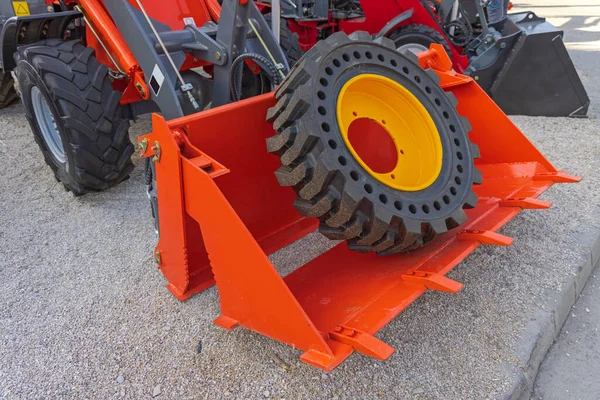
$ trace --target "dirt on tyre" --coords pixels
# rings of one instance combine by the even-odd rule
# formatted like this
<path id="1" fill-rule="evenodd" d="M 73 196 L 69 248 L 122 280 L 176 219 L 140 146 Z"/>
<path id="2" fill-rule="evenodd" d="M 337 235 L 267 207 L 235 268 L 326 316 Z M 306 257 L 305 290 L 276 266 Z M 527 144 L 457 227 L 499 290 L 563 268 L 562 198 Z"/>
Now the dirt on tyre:
<path id="1" fill-rule="evenodd" d="M 22 99 L 30 126 L 47 163 L 52 169 L 56 177 L 65 187 L 76 195 L 108 189 L 127 179 L 133 167 L 131 160 L 134 148 L 128 136 L 129 122 L 128 112 L 119 103 L 121 93 L 114 90 L 108 76 L 108 68 L 96 60 L 93 49 L 85 47 L 78 41 L 47 40 L 19 49 L 15 54 L 16 74 Z"/>
<path id="2" fill-rule="evenodd" d="M 12 77 L 10 73 L 6 72 L 0 71 L 0 109 L 8 106 L 17 100 L 18 96 L 14 86 L 14 82 Z"/>
<path id="3" fill-rule="evenodd" d="M 336 33 L 309 50 L 276 91 L 277 104 L 269 110 L 267 118 L 273 125 L 277 135 L 267 139 L 267 150 L 280 157 L 281 167 L 275 172 L 279 183 L 293 188 L 297 195 L 294 205 L 303 216 L 319 218 L 320 232 L 329 238 L 346 240 L 351 249 L 389 254 L 415 249 L 433 240 L 436 236 L 461 225 L 467 219 L 463 208 L 473 208 L 478 200 L 472 186 L 481 182 L 481 176 L 474 166 L 474 158 L 478 156 L 478 149 L 468 139 L 469 123 L 457 113 L 455 96 L 444 92 L 439 85 L 439 78 L 433 71 L 420 69 L 416 56 L 397 52 L 393 42 L 383 37 L 374 43 L 369 34 L 358 32 L 349 37 L 342 33 Z"/>
<path id="4" fill-rule="evenodd" d="M 411 24 L 402 27 L 396 30 L 389 35 L 390 40 L 394 42 L 395 47 L 398 51 L 402 52 L 407 50 L 416 53 L 428 50 L 431 44 L 435 43 L 443 45 L 444 49 L 451 58 L 452 54 L 450 46 L 444 36 L 436 30 L 428 26 L 419 24 Z"/>

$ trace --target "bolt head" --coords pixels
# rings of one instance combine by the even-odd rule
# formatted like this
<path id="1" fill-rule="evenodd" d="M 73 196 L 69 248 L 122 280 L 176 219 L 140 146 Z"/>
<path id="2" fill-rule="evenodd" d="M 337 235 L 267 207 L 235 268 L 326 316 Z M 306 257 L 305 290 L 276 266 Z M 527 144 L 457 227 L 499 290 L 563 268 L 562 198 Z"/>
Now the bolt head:
<path id="1" fill-rule="evenodd" d="M 144 87 L 140 82 L 135 82 L 135 86 L 137 90 L 138 90 L 142 97 L 145 97 L 146 95 L 146 91 Z"/>
<path id="2" fill-rule="evenodd" d="M 146 152 L 148 145 L 148 140 L 149 139 L 145 138 L 138 143 L 138 147 L 140 152 L 140 156 L 144 156 L 142 155 Z"/>
<path id="3" fill-rule="evenodd" d="M 152 161 L 157 162 L 161 161 L 160 160 L 161 154 L 161 149 L 158 141 L 154 141 L 154 143 L 152 147 L 153 153 L 154 151 L 154 156 L 152 157 Z"/>
<path id="4" fill-rule="evenodd" d="M 215 58 L 218 60 L 222 59 L 221 58 L 221 54 L 218 50 L 215 54 Z"/>

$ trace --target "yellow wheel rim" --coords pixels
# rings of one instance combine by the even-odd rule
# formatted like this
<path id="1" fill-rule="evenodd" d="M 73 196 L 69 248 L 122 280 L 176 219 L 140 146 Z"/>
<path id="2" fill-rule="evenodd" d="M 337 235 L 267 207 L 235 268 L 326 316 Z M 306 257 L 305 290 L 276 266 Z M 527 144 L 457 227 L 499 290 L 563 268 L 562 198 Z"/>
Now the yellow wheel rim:
<path id="1" fill-rule="evenodd" d="M 425 189 L 433 183 L 440 174 L 442 163 L 442 144 L 435 123 L 419 100 L 408 90 L 389 78 L 372 74 L 361 74 L 348 81 L 341 90 L 337 102 L 337 119 L 342 136 L 349 150 L 360 165 L 373 177 L 387 186 L 401 191 L 416 191 Z"/>

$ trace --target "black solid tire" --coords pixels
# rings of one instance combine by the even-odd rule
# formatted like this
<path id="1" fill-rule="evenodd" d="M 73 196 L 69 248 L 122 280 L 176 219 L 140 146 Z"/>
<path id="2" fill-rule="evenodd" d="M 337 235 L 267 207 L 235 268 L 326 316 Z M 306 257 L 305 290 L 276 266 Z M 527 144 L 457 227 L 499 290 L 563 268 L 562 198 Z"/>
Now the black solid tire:
<path id="1" fill-rule="evenodd" d="M 3 108 L 11 104 L 17 100 L 18 96 L 14 86 L 14 82 L 11 74 L 0 70 L 0 108 Z"/>
<path id="2" fill-rule="evenodd" d="M 432 43 L 442 44 L 450 57 L 452 56 L 450 45 L 442 34 L 436 30 L 428 26 L 419 24 L 411 24 L 402 27 L 396 30 L 389 35 L 389 38 L 393 41 L 396 48 L 397 49 L 404 45 L 414 43 L 419 44 L 427 48 L 429 48 Z"/>
<path id="3" fill-rule="evenodd" d="M 56 177 L 65 187 L 76 195 L 108 189 L 128 178 L 133 166 L 131 159 L 134 149 L 128 135 L 129 117 L 119 103 L 122 93 L 114 90 L 108 76 L 108 68 L 96 60 L 93 49 L 84 46 L 77 41 L 65 41 L 52 39 L 21 48 L 15 53 L 16 71 L 23 103 L 29 123 L 47 164 L 51 167 Z M 63 164 L 54 158 L 43 138 L 34 113 L 31 97 L 32 86 L 37 87 L 49 106 L 57 125 L 67 159 Z"/>
<path id="4" fill-rule="evenodd" d="M 473 158 L 478 156 L 478 148 L 469 141 L 467 133 L 470 129 L 468 121 L 457 114 L 455 96 L 443 92 L 439 84 L 439 78 L 433 71 L 420 69 L 415 54 L 401 55 L 389 39 L 382 38 L 373 43 L 370 35 L 363 32 L 355 32 L 349 37 L 342 33 L 337 33 L 320 42 L 306 53 L 276 92 L 277 104 L 269 110 L 267 117 L 278 134 L 266 140 L 268 151 L 279 156 L 282 166 L 275 172 L 279 183 L 284 186 L 292 186 L 298 196 L 294 205 L 303 216 L 320 219 L 320 232 L 331 239 L 346 239 L 350 248 L 359 251 L 374 251 L 387 254 L 410 250 L 430 242 L 434 237 L 458 226 L 467 219 L 463 209 L 476 206 L 477 197 L 472 190 L 472 184 L 481 182 L 481 174 L 474 167 Z M 432 118 L 438 130 L 443 150 L 442 170 L 435 181 L 427 188 L 414 192 L 396 190 L 381 183 L 367 173 L 352 155 L 344 142 L 337 123 L 336 112 L 337 97 L 343 85 L 353 77 L 363 73 L 383 75 L 399 83 L 417 97 Z"/>

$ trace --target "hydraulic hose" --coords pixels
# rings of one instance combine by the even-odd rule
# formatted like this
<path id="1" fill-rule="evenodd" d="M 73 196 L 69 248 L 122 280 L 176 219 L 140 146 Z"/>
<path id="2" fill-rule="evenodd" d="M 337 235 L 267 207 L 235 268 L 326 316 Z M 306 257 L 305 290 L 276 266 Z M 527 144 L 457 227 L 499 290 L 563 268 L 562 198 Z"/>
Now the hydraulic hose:
<path id="1" fill-rule="evenodd" d="M 236 58 L 232 63 L 231 66 L 229 79 L 230 83 L 232 99 L 233 101 L 237 101 L 241 98 L 236 83 L 237 71 L 241 64 L 248 59 L 252 59 L 256 61 L 267 68 L 263 69 L 273 84 L 278 85 L 281 81 L 277 69 L 271 61 L 262 55 L 255 53 L 243 53 Z"/>
<path id="2" fill-rule="evenodd" d="M 444 28 L 450 41 L 454 46 L 463 47 L 468 45 L 473 40 L 474 32 L 473 28 L 464 11 L 463 7 L 459 4 L 457 8 L 458 14 L 458 18 L 452 20 L 448 23 L 444 25 Z"/>
<path id="3" fill-rule="evenodd" d="M 458 19 L 448 23 L 444 27 L 448 35 L 448 37 L 451 43 L 456 46 L 461 47 L 467 46 L 473 38 L 473 28 L 469 22 Z"/>

